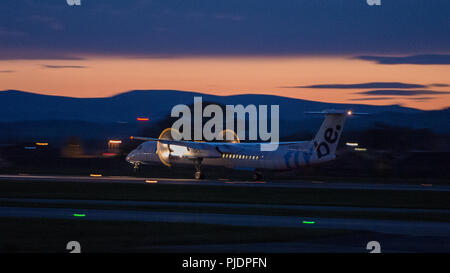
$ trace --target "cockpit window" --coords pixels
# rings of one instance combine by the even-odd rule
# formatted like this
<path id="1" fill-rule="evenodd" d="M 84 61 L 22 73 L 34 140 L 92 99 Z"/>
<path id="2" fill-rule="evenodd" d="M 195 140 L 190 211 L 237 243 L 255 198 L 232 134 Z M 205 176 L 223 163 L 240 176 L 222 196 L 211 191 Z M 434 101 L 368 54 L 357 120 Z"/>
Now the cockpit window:
<path id="1" fill-rule="evenodd" d="M 143 148 L 143 144 L 139 145 L 136 149 L 137 150 L 141 150 Z"/>

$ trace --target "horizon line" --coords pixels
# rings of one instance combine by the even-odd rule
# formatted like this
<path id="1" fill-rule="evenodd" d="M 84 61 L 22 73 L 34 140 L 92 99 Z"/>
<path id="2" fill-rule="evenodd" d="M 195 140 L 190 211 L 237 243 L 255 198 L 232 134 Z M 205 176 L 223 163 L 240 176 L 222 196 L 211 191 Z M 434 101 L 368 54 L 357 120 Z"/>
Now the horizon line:
<path id="1" fill-rule="evenodd" d="M 311 102 L 325 103 L 327 104 L 350 105 L 370 106 L 377 107 L 388 107 L 397 106 L 406 109 L 412 109 L 420 111 L 441 111 L 445 110 L 450 109 L 450 105 L 439 109 L 423 110 L 423 109 L 411 107 L 406 107 L 399 104 L 375 105 L 371 104 L 353 103 L 341 103 L 327 102 L 315 100 L 310 100 L 292 97 L 277 95 L 257 93 L 246 93 L 234 95 L 220 95 L 210 94 L 204 93 L 200 91 L 180 90 L 172 89 L 137 89 L 120 92 L 114 95 L 101 97 L 73 97 L 69 96 L 55 95 L 45 94 L 37 92 L 20 90 L 14 89 L 8 89 L 6 90 L 0 90 L 0 94 L 4 92 L 16 92 L 35 95 L 64 98 L 73 99 L 104 99 L 116 97 L 125 94 L 138 91 L 139 92 L 164 91 L 178 92 L 185 93 L 195 93 L 207 96 L 222 97 L 235 97 L 239 96 L 252 95 L 270 97 L 287 98 L 285 99 L 299 100 Z"/>

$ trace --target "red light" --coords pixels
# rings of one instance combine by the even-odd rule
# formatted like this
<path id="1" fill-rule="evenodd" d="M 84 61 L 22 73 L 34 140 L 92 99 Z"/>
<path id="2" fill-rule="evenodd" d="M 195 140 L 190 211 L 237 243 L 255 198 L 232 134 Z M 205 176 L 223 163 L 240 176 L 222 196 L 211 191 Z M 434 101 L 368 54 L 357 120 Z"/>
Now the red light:
<path id="1" fill-rule="evenodd" d="M 143 118 L 139 117 L 138 116 L 137 121 L 149 121 L 149 118 Z"/>

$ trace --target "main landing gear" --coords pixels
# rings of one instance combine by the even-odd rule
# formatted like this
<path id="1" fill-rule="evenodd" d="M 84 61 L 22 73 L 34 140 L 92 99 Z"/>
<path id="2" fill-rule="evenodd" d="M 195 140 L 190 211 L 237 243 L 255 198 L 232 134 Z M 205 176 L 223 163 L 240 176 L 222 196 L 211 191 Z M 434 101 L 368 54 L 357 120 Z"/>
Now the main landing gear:
<path id="1" fill-rule="evenodd" d="M 195 169 L 195 173 L 194 176 L 196 180 L 205 179 L 204 174 L 201 169 L 201 166 L 202 158 L 198 158 L 200 159 L 195 159 L 194 164 Z"/>
<path id="2" fill-rule="evenodd" d="M 252 177 L 254 181 L 261 181 L 263 178 L 262 174 L 260 170 L 255 170 L 255 172 L 254 172 Z"/>

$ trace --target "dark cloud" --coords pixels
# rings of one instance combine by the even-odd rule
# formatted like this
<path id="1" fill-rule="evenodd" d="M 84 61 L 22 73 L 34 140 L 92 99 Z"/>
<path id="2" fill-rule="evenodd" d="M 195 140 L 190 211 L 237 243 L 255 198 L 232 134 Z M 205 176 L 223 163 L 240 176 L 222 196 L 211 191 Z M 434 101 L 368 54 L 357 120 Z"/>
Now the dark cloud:
<path id="1" fill-rule="evenodd" d="M 428 86 L 417 84 L 413 84 L 397 82 L 372 82 L 370 83 L 348 84 L 323 84 L 319 85 L 301 86 L 297 86 L 285 87 L 288 88 L 306 88 L 329 89 L 362 89 L 383 88 L 392 88 L 397 89 L 395 88 L 404 89 L 425 88 Z"/>
<path id="2" fill-rule="evenodd" d="M 359 56 L 355 58 L 369 61 L 373 61 L 379 64 L 407 64 L 430 65 L 450 65 L 450 55 L 428 54 L 430 55 L 416 55 L 399 57 L 395 57 L 389 56 L 391 57 L 377 56 Z"/>
<path id="3" fill-rule="evenodd" d="M 365 0 L 341 0 L 325 1 L 297 0 L 276 1 L 270 0 L 212 0 L 208 1 L 194 0 L 185 1 L 175 0 L 107 0 L 85 1 L 78 7 L 69 7 L 64 0 L 2 0 L 0 12 L 0 53 L 6 49 L 18 51 L 8 59 L 30 57 L 25 52 L 32 50 L 52 52 L 56 55 L 70 56 L 75 51 L 80 57 L 85 54 L 146 55 L 294 55 L 353 54 L 359 52 L 374 61 L 379 61 L 370 57 L 379 54 L 419 54 L 423 52 L 448 52 L 450 42 L 448 14 L 450 0 L 406 0 L 384 1 L 380 7 L 368 6 Z"/>
<path id="4" fill-rule="evenodd" d="M 3 27 L 0 27 L 0 38 L 13 38 L 22 37 L 26 35 L 26 33 L 12 29 L 7 29 Z"/>
<path id="5" fill-rule="evenodd" d="M 358 94 L 368 95 L 373 96 L 380 96 L 378 95 L 385 96 L 405 96 L 426 95 L 437 95 L 450 94 L 450 92 L 446 91 L 442 91 L 424 90 L 370 90 L 372 91 L 359 92 Z"/>
<path id="6" fill-rule="evenodd" d="M 408 98 L 409 100 L 420 101 L 418 102 L 423 101 L 427 101 L 435 99 L 436 98 L 428 97 L 417 97 L 413 98 Z"/>
<path id="7" fill-rule="evenodd" d="M 54 52 L 46 50 L 45 51 L 35 50 L 27 50 L 24 48 L 19 48 L 14 50 L 0 50 L 0 60 L 84 60 L 84 58 L 74 56 L 70 54 Z"/>
<path id="8" fill-rule="evenodd" d="M 29 18 L 29 19 L 34 22 L 40 23 L 40 24 L 44 25 L 50 29 L 59 31 L 64 29 L 64 28 L 63 24 L 56 19 L 51 17 L 38 15 L 34 15 Z"/>
<path id="9" fill-rule="evenodd" d="M 364 101 L 379 100 L 390 100 L 395 98 L 392 97 L 374 97 L 370 98 L 357 98 L 351 99 L 349 100 L 356 101 Z"/>
<path id="10" fill-rule="evenodd" d="M 76 69 L 87 68 L 87 66 L 73 65 L 42 65 L 43 67 L 53 69 Z"/>
<path id="11" fill-rule="evenodd" d="M 435 83 L 428 86 L 433 87 L 449 87 L 450 85 L 449 84 Z"/>
<path id="12" fill-rule="evenodd" d="M 213 18 L 223 20 L 240 21 L 245 20 L 246 18 L 242 16 L 238 15 L 228 14 L 215 14 L 214 13 Z"/>
<path id="13" fill-rule="evenodd" d="M 13 70 L 0 70 L 0 73 L 12 73 L 16 71 Z"/>

